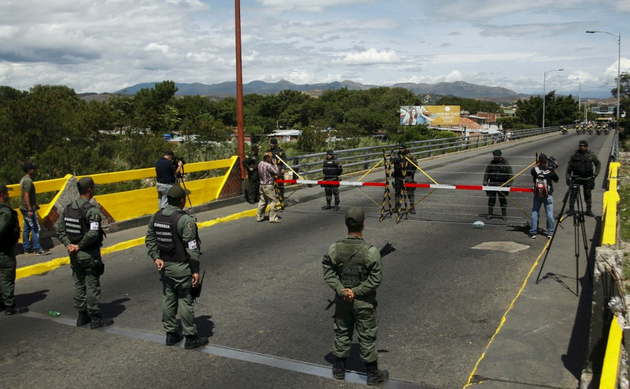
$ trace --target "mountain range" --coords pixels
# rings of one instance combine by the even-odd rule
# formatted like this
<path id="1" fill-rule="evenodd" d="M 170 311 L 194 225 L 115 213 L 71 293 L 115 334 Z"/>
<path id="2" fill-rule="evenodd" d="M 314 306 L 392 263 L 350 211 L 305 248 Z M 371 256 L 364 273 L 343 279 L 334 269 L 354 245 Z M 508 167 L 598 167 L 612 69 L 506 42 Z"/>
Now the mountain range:
<path id="1" fill-rule="evenodd" d="M 528 99 L 530 95 L 518 93 L 502 87 L 491 87 L 473 84 L 461 81 L 455 82 L 443 82 L 435 84 L 417 83 L 401 83 L 390 86 L 405 88 L 420 96 L 445 96 L 449 95 L 458 97 L 501 102 L 514 102 L 519 99 Z M 316 97 L 327 90 L 337 90 L 345 87 L 351 90 L 364 90 L 379 87 L 375 85 L 365 85 L 360 83 L 349 81 L 300 85 L 282 80 L 275 83 L 270 83 L 262 81 L 253 81 L 243 85 L 243 94 L 275 94 L 285 90 L 291 90 L 303 92 Z M 236 82 L 223 82 L 209 85 L 200 83 L 176 83 L 178 96 L 197 95 L 206 96 L 219 99 L 236 96 Z M 155 83 L 143 83 L 127 87 L 116 92 L 133 95 L 141 89 L 154 87 Z"/>

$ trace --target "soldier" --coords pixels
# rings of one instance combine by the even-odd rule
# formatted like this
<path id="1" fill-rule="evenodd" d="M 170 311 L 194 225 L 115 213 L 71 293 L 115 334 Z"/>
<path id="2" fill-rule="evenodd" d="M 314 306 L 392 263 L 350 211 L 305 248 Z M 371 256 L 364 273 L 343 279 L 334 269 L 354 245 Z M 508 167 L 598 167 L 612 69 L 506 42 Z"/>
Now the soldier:
<path id="1" fill-rule="evenodd" d="M 592 202 L 591 191 L 595 185 L 595 178 L 599 175 L 601 168 L 601 164 L 596 154 L 588 149 L 588 142 L 585 140 L 580 140 L 578 149 L 570 158 L 566 173 L 566 183 L 571 188 L 570 197 L 570 207 L 568 213 L 573 215 L 574 209 L 574 205 L 579 192 L 579 185 L 583 186 L 584 198 L 587 208 L 584 215 L 594 217 L 592 210 Z M 576 184 L 574 189 L 572 184 Z M 593 165 L 595 168 L 593 171 Z"/>
<path id="2" fill-rule="evenodd" d="M 57 229 L 59 240 L 68 250 L 74 281 L 74 305 L 79 313 L 76 326 L 82 326 L 89 323 L 91 329 L 112 325 L 114 321 L 109 318 L 103 318 L 100 314 L 99 300 L 100 296 L 100 277 L 104 271 L 104 265 L 101 258 L 100 248 L 104 237 L 104 233 L 101 227 L 101 212 L 89 201 L 93 198 L 95 191 L 95 183 L 90 177 L 85 177 L 78 180 L 77 187 L 81 197 L 69 204 L 64 210 L 63 216 Z"/>
<path id="3" fill-rule="evenodd" d="M 280 159 L 287 161 L 286 155 L 283 149 L 280 146 L 279 148 L 277 139 L 271 139 L 269 149 L 266 151 L 271 153 L 273 159 L 277 166 L 279 172 L 275 178 L 279 178 L 283 179 L 286 171 L 287 167 Z M 284 196 L 285 190 L 284 183 L 274 183 L 275 188 L 278 202 L 276 206 L 277 209 L 283 211 L 284 209 Z"/>
<path id="4" fill-rule="evenodd" d="M 340 380 L 345 378 L 345 359 L 350 355 L 353 333 L 356 327 L 360 348 L 360 357 L 365 362 L 367 371 L 367 385 L 374 385 L 387 381 L 389 377 L 388 370 L 378 370 L 378 355 L 375 344 L 377 337 L 378 328 L 376 314 L 376 290 L 382 282 L 382 265 L 380 252 L 375 247 L 365 242 L 362 237 L 364 227 L 365 213 L 361 208 L 353 207 L 345 214 L 345 223 L 349 234 L 346 239 L 338 241 L 331 246 L 323 259 L 323 272 L 325 281 L 335 291 L 337 302 L 335 306 L 334 326 L 335 336 L 333 355 L 337 358 L 333 368 L 333 377 Z"/>
<path id="5" fill-rule="evenodd" d="M 7 205 L 10 197 L 8 191 L 13 190 L 4 184 L 0 184 L 0 311 L 6 310 L 5 315 L 11 315 L 28 312 L 30 308 L 16 305 L 14 292 L 16 275 L 16 257 L 14 247 L 19 240 L 20 230 L 17 214 L 18 213 Z"/>
<path id="6" fill-rule="evenodd" d="M 393 157 L 394 173 L 393 172 L 395 196 L 396 208 L 400 213 L 403 205 L 402 191 L 405 190 L 410 203 L 409 213 L 416 214 L 414 205 L 415 199 L 414 193 L 415 188 L 405 188 L 404 183 L 414 183 L 414 176 L 417 169 L 416 166 L 416 157 L 410 152 L 407 149 L 406 143 L 400 143 L 398 153 Z"/>
<path id="7" fill-rule="evenodd" d="M 245 155 L 242 164 L 247 173 L 249 185 L 248 190 L 248 196 L 247 201 L 251 204 L 256 204 L 258 201 L 258 194 L 260 185 L 258 171 L 259 155 L 258 157 L 259 146 L 254 143 L 251 147 L 251 151 L 250 155 Z"/>
<path id="8" fill-rule="evenodd" d="M 327 151 L 326 159 L 323 164 L 324 181 L 340 181 L 340 176 L 343 172 L 343 166 L 336 160 L 333 149 Z M 334 211 L 338 211 L 340 202 L 339 193 L 339 185 L 324 185 L 326 202 L 326 205 L 321 208 L 324 210 L 332 209 L 331 203 L 333 195 L 335 199 Z"/>
<path id="9" fill-rule="evenodd" d="M 503 158 L 501 150 L 495 150 L 491 153 L 493 154 L 493 160 L 486 167 L 482 185 L 485 186 L 501 186 L 510 187 L 513 176 L 513 172 L 511 167 L 507 160 Z M 486 219 L 492 219 L 493 215 L 493 208 L 496 203 L 496 197 L 498 196 L 502 214 L 502 220 L 507 220 L 507 197 L 509 192 L 490 190 L 486 191 L 488 198 L 488 214 L 486 215 Z"/>
<path id="10" fill-rule="evenodd" d="M 189 191 L 182 188 L 178 185 L 173 185 L 167 193 L 168 204 L 164 209 L 159 211 L 151 218 L 146 236 L 146 246 L 148 250 L 148 254 L 155 262 L 157 269 L 160 273 L 163 286 L 163 310 L 162 321 L 166 334 L 166 346 L 172 346 L 182 340 L 182 336 L 178 331 L 177 316 L 178 312 L 181 321 L 183 333 L 186 337 L 185 348 L 190 349 L 199 347 L 208 343 L 208 337 L 199 337 L 194 322 L 194 318 L 192 289 L 199 287 L 200 279 L 199 271 L 200 263 L 200 245 L 195 220 L 183 211 Z"/>

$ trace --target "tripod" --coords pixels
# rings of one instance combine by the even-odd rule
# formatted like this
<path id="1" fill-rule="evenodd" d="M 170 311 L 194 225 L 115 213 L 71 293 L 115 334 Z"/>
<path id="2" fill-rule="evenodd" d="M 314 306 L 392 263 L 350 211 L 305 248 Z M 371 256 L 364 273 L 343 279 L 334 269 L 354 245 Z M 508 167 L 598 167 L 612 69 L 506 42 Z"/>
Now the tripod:
<path id="1" fill-rule="evenodd" d="M 189 211 L 191 218 L 192 216 L 195 221 L 197 221 L 196 217 L 195 217 L 193 208 L 189 193 L 189 192 L 186 187 L 184 179 L 184 165 L 182 165 L 180 173 L 176 176 L 176 180 L 175 184 L 182 184 L 180 185 L 185 191 L 189 206 Z"/>
<path id="2" fill-rule="evenodd" d="M 576 296 L 579 295 L 579 267 L 580 245 L 580 239 L 583 244 L 586 258 L 587 271 L 589 276 L 589 279 L 592 283 L 592 278 L 588 252 L 589 251 L 585 225 L 584 210 L 580 188 L 580 184 L 577 177 L 572 177 L 569 188 L 566 193 L 563 200 L 563 204 L 556 223 L 553 235 L 546 249 L 545 256 L 542 263 L 536 280 L 536 284 L 540 282 L 540 277 L 559 226 L 564 219 L 563 217 L 567 202 L 572 192 L 576 193 L 576 208 L 570 208 L 573 210 L 572 215 L 566 217 L 573 216 L 574 236 L 574 250 L 576 269 Z"/>

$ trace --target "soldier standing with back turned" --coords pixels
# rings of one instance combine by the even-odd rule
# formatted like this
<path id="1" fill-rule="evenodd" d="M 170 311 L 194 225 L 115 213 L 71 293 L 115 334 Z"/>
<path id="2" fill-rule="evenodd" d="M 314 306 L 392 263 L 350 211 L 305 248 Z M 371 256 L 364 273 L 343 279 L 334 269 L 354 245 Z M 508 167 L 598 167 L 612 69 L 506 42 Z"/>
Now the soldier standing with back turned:
<path id="1" fill-rule="evenodd" d="M 501 150 L 495 150 L 492 152 L 493 156 L 493 160 L 486 166 L 482 186 L 500 186 L 511 187 L 510 181 L 513 179 L 513 172 L 511 166 L 505 158 L 503 158 Z M 507 197 L 510 193 L 507 191 L 488 190 L 486 193 L 488 197 L 488 214 L 486 215 L 486 219 L 492 219 L 493 215 L 493 209 L 496 202 L 496 198 L 498 195 L 502 216 L 501 215 L 502 220 L 507 220 Z"/>
<path id="2" fill-rule="evenodd" d="M 254 143 L 251 147 L 251 153 L 245 156 L 242 163 L 247 173 L 248 177 L 249 186 L 248 187 L 248 197 L 247 201 L 251 204 L 257 204 L 259 197 L 259 188 L 260 184 L 258 171 L 259 155 L 258 157 L 259 146 Z"/>
<path id="3" fill-rule="evenodd" d="M 186 338 L 185 349 L 192 349 L 208 344 L 208 337 L 199 337 L 194 321 L 194 301 L 191 289 L 199 287 L 200 281 L 199 269 L 200 265 L 200 245 L 195 220 L 183 211 L 186 201 L 186 196 L 191 193 L 177 185 L 173 185 L 167 193 L 168 205 L 163 209 L 154 214 L 150 221 L 145 239 L 149 256 L 153 259 L 160 274 L 163 285 L 163 306 L 162 323 L 167 334 L 166 339 L 166 345 L 171 346 L 181 341 L 182 336 L 178 331 L 177 316 L 179 312 L 183 333 Z"/>
<path id="4" fill-rule="evenodd" d="M 333 368 L 333 377 L 340 380 L 345 378 L 345 361 L 350 354 L 353 334 L 356 327 L 360 349 L 360 358 L 366 363 L 367 377 L 367 385 L 374 385 L 387 381 L 389 377 L 388 370 L 378 370 L 378 354 L 376 348 L 376 343 L 378 328 L 376 313 L 376 289 L 380 286 L 382 279 L 382 264 L 379 250 L 364 241 L 362 235 L 364 227 L 365 213 L 361 208 L 353 207 L 345 214 L 345 222 L 348 232 L 347 238 L 334 243 L 323 258 L 323 268 L 324 278 L 327 283 L 336 293 L 336 298 L 334 322 L 335 337 L 333 355 L 337 358 Z"/>
<path id="5" fill-rule="evenodd" d="M 57 230 L 59 239 L 68 251 L 74 279 L 74 305 L 78 312 L 77 326 L 82 326 L 89 323 L 91 329 L 112 325 L 114 321 L 109 318 L 103 318 L 100 314 L 99 300 L 100 296 L 100 277 L 103 273 L 104 267 L 101 257 L 100 249 L 103 240 L 104 234 L 101 228 L 101 213 L 90 201 L 94 195 L 94 181 L 89 177 L 85 177 L 78 180 L 77 187 L 81 197 L 64 208 L 64 213 Z"/>

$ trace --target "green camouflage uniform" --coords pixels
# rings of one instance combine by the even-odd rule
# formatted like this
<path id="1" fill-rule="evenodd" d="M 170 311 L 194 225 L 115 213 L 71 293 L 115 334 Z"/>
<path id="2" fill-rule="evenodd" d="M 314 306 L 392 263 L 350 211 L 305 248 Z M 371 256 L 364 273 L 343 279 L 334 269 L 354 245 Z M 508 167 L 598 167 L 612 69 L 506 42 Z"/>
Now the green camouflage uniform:
<path id="1" fill-rule="evenodd" d="M 18 222 L 17 215 L 13 210 L 2 202 L 0 202 L 0 306 L 12 307 L 15 306 L 15 298 L 14 293 L 16 274 L 16 258 L 14 246 L 17 241 L 17 236 L 13 236 L 15 227 Z"/>
<path id="2" fill-rule="evenodd" d="M 148 254 L 153 260 L 165 258 L 158 246 L 158 240 L 154 226 L 154 221 L 157 215 L 161 212 L 163 216 L 168 217 L 176 213 L 182 214 L 177 223 L 176 228 L 185 248 L 185 255 L 187 260 L 179 262 L 175 261 L 164 261 L 164 267 L 161 273 L 163 285 L 163 312 L 162 321 L 164 329 L 167 333 L 174 333 L 178 331 L 177 321 L 176 317 L 179 312 L 183 334 L 189 336 L 196 335 L 197 331 L 194 321 L 194 300 L 191 294 L 192 290 L 192 274 L 199 273 L 200 263 L 200 250 L 196 224 L 193 218 L 176 206 L 170 204 L 161 211 L 153 215 L 149 224 L 146 236 L 146 246 L 148 250 Z"/>
<path id="3" fill-rule="evenodd" d="M 594 187 L 595 178 L 599 175 L 601 168 L 601 163 L 595 153 L 591 149 L 581 154 L 580 150 L 576 150 L 576 152 L 571 156 L 567 166 L 566 179 L 567 185 L 571 185 L 571 180 L 574 176 L 577 183 L 582 186 L 587 210 L 590 211 L 592 206 L 592 199 L 591 192 Z M 570 208 L 572 211 L 579 192 L 579 186 L 577 190 L 571 188 L 570 197 Z"/>
<path id="4" fill-rule="evenodd" d="M 70 261 L 73 272 L 74 284 L 74 305 L 78 312 L 86 312 L 92 317 L 97 317 L 100 313 L 99 301 L 100 299 L 100 275 L 98 271 L 98 266 L 101 261 L 101 255 L 100 250 L 103 234 L 101 227 L 101 213 L 95 205 L 86 209 L 85 216 L 89 228 L 78 243 L 79 251 L 70 255 Z M 72 243 L 68 234 L 70 226 L 68 222 L 62 217 L 57 230 L 59 239 L 66 247 Z M 83 198 L 79 198 L 67 206 L 75 210 L 80 210 L 89 202 Z"/>
<path id="5" fill-rule="evenodd" d="M 375 247 L 365 243 L 361 237 L 349 236 L 345 239 L 337 242 L 331 246 L 323 259 L 323 267 L 324 279 L 339 297 L 336 302 L 334 324 L 335 338 L 333 355 L 339 358 L 345 358 L 350 355 L 353 333 L 356 327 L 360 348 L 360 357 L 365 363 L 377 362 L 378 356 L 375 343 L 377 338 L 378 327 L 376 313 L 376 290 L 382 282 L 382 265 L 380 253 Z M 352 302 L 346 302 L 341 299 L 344 288 L 351 288 L 356 299 Z"/>

